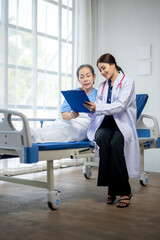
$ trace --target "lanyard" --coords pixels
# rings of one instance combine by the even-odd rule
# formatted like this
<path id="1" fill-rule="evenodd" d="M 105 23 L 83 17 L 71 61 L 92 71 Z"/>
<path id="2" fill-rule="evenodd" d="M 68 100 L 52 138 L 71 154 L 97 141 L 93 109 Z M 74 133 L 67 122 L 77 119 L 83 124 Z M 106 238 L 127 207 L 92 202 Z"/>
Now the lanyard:
<path id="1" fill-rule="evenodd" d="M 119 86 L 121 90 L 122 85 L 122 82 L 125 76 L 124 74 L 119 84 L 117 85 L 116 90 Z M 106 84 L 107 80 L 103 83 L 103 85 L 101 93 L 101 97 L 102 97 L 104 90 L 104 88 Z"/>

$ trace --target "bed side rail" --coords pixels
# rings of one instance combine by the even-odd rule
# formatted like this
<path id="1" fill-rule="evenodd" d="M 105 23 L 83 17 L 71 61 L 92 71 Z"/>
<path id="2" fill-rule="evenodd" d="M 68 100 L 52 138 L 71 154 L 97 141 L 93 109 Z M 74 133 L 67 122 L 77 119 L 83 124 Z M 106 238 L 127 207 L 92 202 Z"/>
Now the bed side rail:
<path id="1" fill-rule="evenodd" d="M 0 113 L 1 117 L 0 122 L 0 149 L 18 149 L 24 147 L 32 147 L 32 143 L 31 138 L 29 124 L 27 119 L 25 115 L 22 113 L 16 111 L 3 109 L 0 109 Z M 12 117 L 19 117 L 22 121 L 22 128 L 21 130 L 17 130 L 14 126 L 12 122 Z"/>
<path id="2" fill-rule="evenodd" d="M 139 139 L 140 138 L 154 138 L 155 140 L 159 139 L 160 135 L 159 127 L 157 119 L 153 116 L 144 114 L 141 114 L 141 115 L 137 121 L 136 126 L 137 131 Z M 153 126 L 149 127 L 144 123 L 144 119 L 148 119 L 151 120 L 152 124 L 152 125 Z"/>

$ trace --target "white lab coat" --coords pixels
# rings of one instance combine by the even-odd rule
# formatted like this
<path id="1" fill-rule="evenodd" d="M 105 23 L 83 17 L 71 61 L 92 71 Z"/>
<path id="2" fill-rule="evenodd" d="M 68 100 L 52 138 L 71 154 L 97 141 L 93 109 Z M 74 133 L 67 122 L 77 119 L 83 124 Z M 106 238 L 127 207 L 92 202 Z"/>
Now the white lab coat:
<path id="1" fill-rule="evenodd" d="M 100 84 L 97 94 L 97 98 L 95 103 L 96 105 L 96 112 L 93 114 L 89 114 L 92 120 L 90 125 L 88 129 L 87 135 L 90 140 L 93 141 L 95 140 L 95 133 L 104 119 L 105 115 L 113 115 L 113 116 L 118 127 L 122 133 L 125 141 L 124 146 L 124 152 L 128 173 L 130 177 L 136 178 L 140 178 L 140 152 L 137 134 L 136 129 L 136 116 L 137 112 L 136 103 L 136 98 L 134 82 L 132 79 L 125 76 L 122 82 L 122 86 L 118 85 L 123 77 L 123 73 L 121 71 L 114 83 L 112 91 L 111 103 L 107 105 L 108 86 L 107 82 L 104 87 L 103 96 L 101 95 L 103 86 L 103 83 Z"/>

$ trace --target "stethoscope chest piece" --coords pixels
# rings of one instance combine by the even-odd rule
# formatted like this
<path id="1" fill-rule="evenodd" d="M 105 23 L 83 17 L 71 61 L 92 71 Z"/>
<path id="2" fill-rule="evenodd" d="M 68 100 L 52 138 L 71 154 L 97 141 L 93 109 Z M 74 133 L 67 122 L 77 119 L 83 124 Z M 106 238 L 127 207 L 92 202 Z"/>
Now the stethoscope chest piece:
<path id="1" fill-rule="evenodd" d="M 102 102 L 103 97 L 101 94 L 100 99 Z"/>

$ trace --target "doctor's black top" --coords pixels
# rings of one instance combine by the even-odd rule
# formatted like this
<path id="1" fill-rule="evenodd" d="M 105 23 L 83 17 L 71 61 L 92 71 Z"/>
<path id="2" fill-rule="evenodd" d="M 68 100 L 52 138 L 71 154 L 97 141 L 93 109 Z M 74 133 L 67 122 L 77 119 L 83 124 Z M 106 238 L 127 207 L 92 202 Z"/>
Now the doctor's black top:
<path id="1" fill-rule="evenodd" d="M 113 117 L 113 115 L 106 115 L 103 120 L 99 128 L 107 127 L 116 129 L 118 128 L 116 123 Z M 112 81 L 108 80 L 108 88 L 107 103 L 109 104 L 111 103 L 112 91 L 113 86 L 111 86 L 111 82 Z"/>

